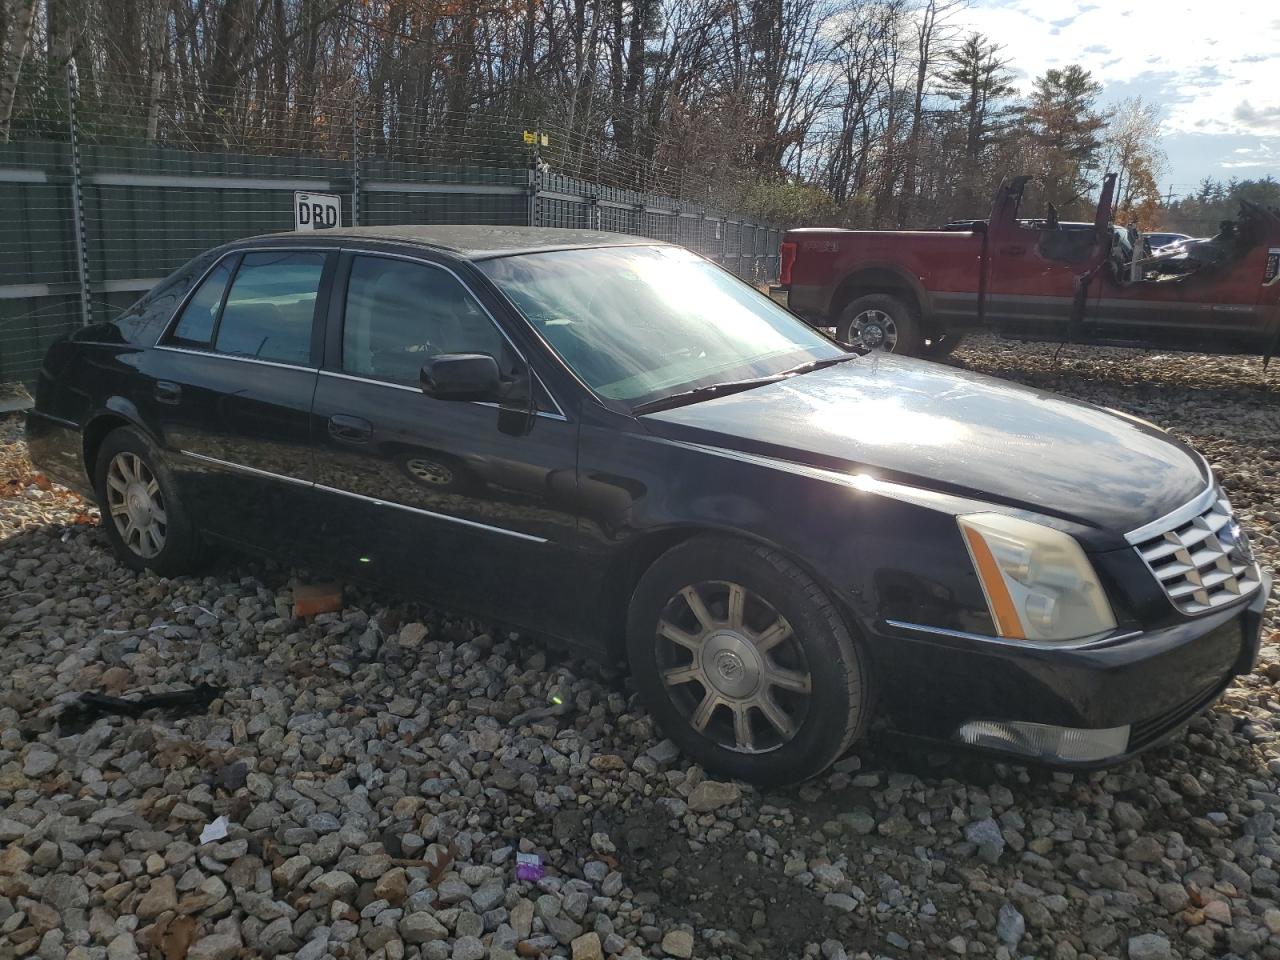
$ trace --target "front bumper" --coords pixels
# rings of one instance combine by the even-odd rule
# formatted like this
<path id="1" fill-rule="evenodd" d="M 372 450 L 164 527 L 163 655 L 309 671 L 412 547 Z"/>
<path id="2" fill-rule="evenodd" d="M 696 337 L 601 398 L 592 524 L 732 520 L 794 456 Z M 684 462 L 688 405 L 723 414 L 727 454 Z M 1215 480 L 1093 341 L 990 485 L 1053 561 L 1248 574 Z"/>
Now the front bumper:
<path id="1" fill-rule="evenodd" d="M 1053 761 L 1054 765 L 1086 767 L 1112 765 L 1163 741 L 1216 700 L 1234 676 L 1250 672 L 1258 657 L 1264 608 L 1271 589 L 1271 576 L 1263 571 L 1261 587 L 1245 602 L 1173 626 L 1083 645 L 1056 647 L 946 633 L 895 622 L 884 627 L 871 640 L 876 683 L 884 693 L 882 714 L 894 737 L 962 745 L 955 740 L 957 729 L 972 720 L 1021 721 L 1078 729 L 1131 727 L 1126 750 L 1103 760 L 1078 763 Z"/>

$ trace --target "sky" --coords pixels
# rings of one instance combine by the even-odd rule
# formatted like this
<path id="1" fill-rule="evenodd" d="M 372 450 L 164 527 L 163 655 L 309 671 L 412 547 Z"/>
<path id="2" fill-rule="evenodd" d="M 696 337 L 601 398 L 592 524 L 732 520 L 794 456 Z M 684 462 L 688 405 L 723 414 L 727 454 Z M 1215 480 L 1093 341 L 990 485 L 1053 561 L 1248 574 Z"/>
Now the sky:
<path id="1" fill-rule="evenodd" d="M 1028 92 L 1033 78 L 1048 68 L 1079 63 L 1104 85 L 1101 103 L 1105 106 L 1136 95 L 1160 107 L 1162 119 L 1162 146 L 1168 161 L 1161 188 L 1183 195 L 1207 175 L 1218 179 L 1280 177 L 1280 4 L 1268 0 L 977 0 L 956 16 L 956 21 L 984 33 L 1004 47 L 1021 91 Z"/>

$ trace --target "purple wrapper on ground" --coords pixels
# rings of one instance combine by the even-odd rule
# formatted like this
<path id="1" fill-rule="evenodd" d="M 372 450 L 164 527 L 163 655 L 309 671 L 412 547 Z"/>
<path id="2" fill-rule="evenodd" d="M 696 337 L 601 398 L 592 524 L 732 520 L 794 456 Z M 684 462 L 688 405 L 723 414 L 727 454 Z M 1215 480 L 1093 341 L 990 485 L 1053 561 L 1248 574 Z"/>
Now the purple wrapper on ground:
<path id="1" fill-rule="evenodd" d="M 544 869 L 541 856 L 531 853 L 518 853 L 516 857 L 516 880 L 534 882 L 544 878 Z"/>

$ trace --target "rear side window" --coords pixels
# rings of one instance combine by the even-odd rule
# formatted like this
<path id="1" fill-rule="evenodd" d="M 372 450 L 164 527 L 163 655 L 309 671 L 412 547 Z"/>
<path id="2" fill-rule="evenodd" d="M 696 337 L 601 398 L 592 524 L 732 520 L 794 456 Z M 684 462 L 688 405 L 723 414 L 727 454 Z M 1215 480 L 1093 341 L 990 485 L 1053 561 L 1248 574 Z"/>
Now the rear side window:
<path id="1" fill-rule="evenodd" d="M 173 339 L 183 343 L 207 346 L 211 341 L 218 312 L 227 283 L 231 276 L 231 265 L 235 262 L 235 257 L 226 257 L 208 275 L 188 302 L 174 330 Z"/>
<path id="2" fill-rule="evenodd" d="M 175 310 L 216 259 L 216 254 L 205 253 L 184 264 L 155 286 L 143 297 L 120 314 L 113 322 L 120 332 L 123 339 L 129 343 L 150 345 L 155 343 L 159 334 L 168 326 L 174 315 Z"/>
<path id="3" fill-rule="evenodd" d="M 318 252 L 261 252 L 245 254 L 237 269 L 214 333 L 214 349 L 219 352 L 281 362 L 305 364 L 310 361 L 313 320 L 326 255 Z"/>

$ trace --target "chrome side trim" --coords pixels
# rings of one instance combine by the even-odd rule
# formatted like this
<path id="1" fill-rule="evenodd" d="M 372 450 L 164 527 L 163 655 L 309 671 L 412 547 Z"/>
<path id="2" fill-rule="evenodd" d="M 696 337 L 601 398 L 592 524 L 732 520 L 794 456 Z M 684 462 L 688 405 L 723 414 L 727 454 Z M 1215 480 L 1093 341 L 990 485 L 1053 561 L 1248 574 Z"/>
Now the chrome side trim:
<path id="1" fill-rule="evenodd" d="M 80 430 L 82 426 L 74 421 L 53 415 L 39 410 L 34 407 L 30 407 L 27 411 L 28 415 L 41 418 L 69 429 Z M 1 406 L 0 409 L 6 409 Z"/>
<path id="2" fill-rule="evenodd" d="M 207 456 L 183 449 L 179 451 L 182 455 L 195 460 L 246 474 L 312 488 L 315 484 L 311 481 L 275 473 L 244 465 Z"/>
<path id="3" fill-rule="evenodd" d="M 894 628 L 925 633 L 963 640 L 1025 649 L 1032 648 L 1047 650 L 1069 650 L 1092 649 L 1110 646 L 1140 636 L 1142 631 L 1132 630 L 1119 633 L 1112 633 L 1070 641 L 1017 640 L 989 635 L 985 635 L 898 620 L 886 619 L 883 623 Z"/>
<path id="4" fill-rule="evenodd" d="M 420 515 L 535 543 L 545 544 L 549 542 L 546 538 L 411 506 L 392 501 L 388 501 L 301 479 L 210 457 L 187 450 L 179 450 L 182 455 L 195 460 L 246 474 L 312 488 L 319 491 L 354 498 L 377 506 L 393 508 Z"/>
<path id="5" fill-rule="evenodd" d="M 544 544 L 549 541 L 545 538 L 449 515 L 423 509 L 392 501 L 383 500 L 317 483 L 313 485 L 315 490 L 354 498 L 378 506 L 393 508 L 420 515 L 535 543 Z"/>
<path id="6" fill-rule="evenodd" d="M 313 367 L 266 360 L 210 350 L 203 350 L 165 345 L 157 345 L 152 348 L 159 351 L 180 353 L 189 355 L 211 357 L 248 363 L 309 373 L 314 373 L 318 372 L 317 368 Z"/>
<path id="7" fill-rule="evenodd" d="M 322 369 L 318 371 L 321 376 L 376 385 L 422 395 L 422 389 L 410 385 L 374 379 L 332 370 Z"/>
<path id="8" fill-rule="evenodd" d="M 409 385 L 359 376 L 337 371 L 321 369 L 318 373 L 323 376 L 396 389 L 422 395 L 422 389 Z M 566 417 L 561 414 L 547 411 L 535 410 L 535 416 L 563 422 L 568 422 Z M 496 409 L 500 408 L 500 404 L 488 401 L 466 401 L 472 404 Z M 551 392 L 547 391 L 549 397 Z"/>
<path id="9" fill-rule="evenodd" d="M 1168 530 L 1175 529 L 1205 512 L 1216 500 L 1216 484 L 1211 480 L 1207 488 L 1191 501 L 1161 517 L 1126 534 L 1124 539 L 1131 545 L 1136 545 Z"/>

